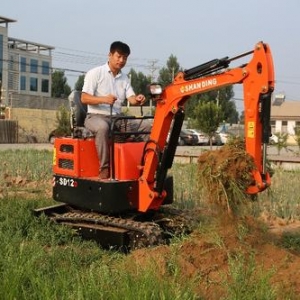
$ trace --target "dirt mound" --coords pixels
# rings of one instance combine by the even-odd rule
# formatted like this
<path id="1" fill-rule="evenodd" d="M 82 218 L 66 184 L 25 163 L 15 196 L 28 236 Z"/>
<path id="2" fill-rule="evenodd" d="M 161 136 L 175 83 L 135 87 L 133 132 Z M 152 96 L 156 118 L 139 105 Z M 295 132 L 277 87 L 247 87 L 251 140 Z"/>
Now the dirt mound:
<path id="1" fill-rule="evenodd" d="M 258 280 L 259 276 L 267 276 L 271 286 L 280 289 L 282 293 L 288 293 L 292 290 L 294 294 L 300 296 L 300 258 L 298 254 L 283 248 L 280 242 L 280 236 L 272 233 L 264 229 L 267 224 L 259 222 L 249 217 L 248 218 L 227 220 L 225 225 L 223 221 L 205 226 L 203 231 L 196 231 L 181 243 L 170 246 L 162 246 L 150 249 L 140 249 L 133 252 L 129 255 L 136 261 L 137 269 L 146 268 L 153 265 L 160 272 L 161 276 L 165 279 L 174 275 L 169 265 L 174 265 L 180 269 L 176 271 L 180 276 L 182 282 L 190 281 L 195 283 L 194 287 L 197 294 L 204 299 L 224 299 L 228 290 L 228 286 L 234 279 L 237 273 L 243 269 L 242 274 L 248 272 L 248 278 L 240 278 L 252 282 Z M 281 294 L 276 295 L 281 299 Z M 215 220 L 216 216 L 210 216 Z"/>

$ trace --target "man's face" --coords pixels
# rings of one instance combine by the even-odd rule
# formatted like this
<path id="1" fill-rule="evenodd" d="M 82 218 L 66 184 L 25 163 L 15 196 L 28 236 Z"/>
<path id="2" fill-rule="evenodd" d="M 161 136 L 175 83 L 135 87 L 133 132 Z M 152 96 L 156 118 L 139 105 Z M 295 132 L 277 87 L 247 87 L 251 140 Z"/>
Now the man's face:
<path id="1" fill-rule="evenodd" d="M 117 71 L 121 70 L 126 64 L 128 56 L 129 55 L 120 54 L 119 52 L 115 52 L 113 53 L 109 53 L 109 64 L 111 69 Z"/>

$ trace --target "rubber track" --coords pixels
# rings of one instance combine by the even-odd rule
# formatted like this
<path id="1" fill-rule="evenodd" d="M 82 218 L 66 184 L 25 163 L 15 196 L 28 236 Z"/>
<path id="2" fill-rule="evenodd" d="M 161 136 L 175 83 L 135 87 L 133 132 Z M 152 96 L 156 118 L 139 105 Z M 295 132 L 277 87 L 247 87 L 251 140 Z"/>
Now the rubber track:
<path id="1" fill-rule="evenodd" d="M 67 212 L 63 214 L 55 214 L 50 217 L 53 220 L 58 223 L 66 223 L 71 226 L 74 224 L 79 223 L 84 228 L 84 224 L 91 225 L 99 225 L 124 229 L 130 231 L 130 238 L 134 240 L 131 241 L 131 248 L 134 249 L 153 246 L 155 245 L 164 244 L 163 231 L 159 225 L 153 222 L 141 222 L 130 219 L 126 219 L 93 213 L 87 212 L 76 211 L 74 212 Z"/>

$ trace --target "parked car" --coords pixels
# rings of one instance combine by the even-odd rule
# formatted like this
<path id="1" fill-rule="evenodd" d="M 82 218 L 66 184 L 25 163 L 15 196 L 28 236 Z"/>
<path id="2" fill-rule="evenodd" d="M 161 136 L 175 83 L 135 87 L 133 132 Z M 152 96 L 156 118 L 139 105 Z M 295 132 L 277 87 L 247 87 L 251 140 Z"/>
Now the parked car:
<path id="1" fill-rule="evenodd" d="M 180 133 L 179 140 L 178 139 L 178 144 L 182 146 L 185 145 L 191 145 L 193 146 L 198 144 L 198 136 L 189 130 L 185 129 L 182 129 Z"/>
<path id="2" fill-rule="evenodd" d="M 218 132 L 216 133 L 220 136 L 221 142 L 222 144 L 226 144 L 229 136 L 229 134 L 224 132 Z"/>
<path id="3" fill-rule="evenodd" d="M 223 142 L 222 142 L 220 134 L 216 132 L 212 137 L 212 143 L 213 145 L 217 145 L 218 146 L 223 145 Z"/>
<path id="4" fill-rule="evenodd" d="M 209 137 L 203 133 L 197 130 L 193 129 L 188 129 L 188 130 L 196 135 L 197 135 L 198 140 L 197 144 L 200 145 L 205 145 L 209 144 Z"/>
<path id="5" fill-rule="evenodd" d="M 278 136 L 274 135 L 276 134 L 271 134 L 271 136 L 269 138 L 269 142 L 270 144 L 274 144 L 278 143 Z"/>

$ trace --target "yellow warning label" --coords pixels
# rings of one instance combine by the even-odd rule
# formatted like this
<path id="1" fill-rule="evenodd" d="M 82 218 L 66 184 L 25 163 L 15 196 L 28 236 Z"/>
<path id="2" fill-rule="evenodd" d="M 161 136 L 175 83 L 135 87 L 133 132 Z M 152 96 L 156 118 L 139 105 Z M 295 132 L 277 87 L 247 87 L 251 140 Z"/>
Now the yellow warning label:
<path id="1" fill-rule="evenodd" d="M 255 126 L 255 122 L 251 121 L 252 122 L 248 122 L 247 137 L 250 138 L 254 138 Z"/>
<path id="2" fill-rule="evenodd" d="M 56 165 L 56 148 L 54 148 L 53 155 L 53 165 Z"/>

